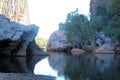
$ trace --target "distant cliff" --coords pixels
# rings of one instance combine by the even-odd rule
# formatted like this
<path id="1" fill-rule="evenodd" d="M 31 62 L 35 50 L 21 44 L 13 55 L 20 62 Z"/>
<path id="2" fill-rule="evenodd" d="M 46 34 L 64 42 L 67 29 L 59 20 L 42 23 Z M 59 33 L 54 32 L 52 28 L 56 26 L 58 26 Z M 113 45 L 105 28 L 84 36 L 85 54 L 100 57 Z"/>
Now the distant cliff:
<path id="1" fill-rule="evenodd" d="M 22 24 L 29 24 L 29 14 L 27 0 L 0 0 L 0 14 L 3 14 L 8 17 L 10 21 L 14 21 Z"/>
<path id="2" fill-rule="evenodd" d="M 98 11 L 98 8 L 100 10 L 101 9 L 100 13 L 101 11 L 102 13 L 102 9 L 107 9 L 111 1 L 109 0 L 101 0 L 103 1 L 99 0 L 91 0 L 90 5 L 90 13 L 95 15 Z"/>

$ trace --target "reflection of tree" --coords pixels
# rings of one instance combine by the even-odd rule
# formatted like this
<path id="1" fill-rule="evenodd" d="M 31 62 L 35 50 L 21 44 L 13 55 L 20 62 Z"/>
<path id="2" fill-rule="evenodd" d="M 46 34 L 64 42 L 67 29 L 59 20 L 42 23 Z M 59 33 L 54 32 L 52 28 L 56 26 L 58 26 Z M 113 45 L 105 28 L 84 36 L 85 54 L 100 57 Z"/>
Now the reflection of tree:
<path id="1" fill-rule="evenodd" d="M 86 79 L 93 80 L 120 80 L 120 77 L 116 76 L 117 75 L 119 75 L 120 76 L 120 73 L 118 73 L 116 66 L 118 66 L 118 65 L 115 60 L 114 56 L 110 54 L 107 55 L 103 54 L 104 55 L 100 54 L 99 55 L 89 54 L 84 54 L 82 55 L 73 56 L 69 57 L 69 60 L 68 58 L 67 63 L 65 68 L 65 72 L 64 73 L 66 77 L 70 78 L 70 80 L 88 80 Z"/>
<path id="2" fill-rule="evenodd" d="M 71 56 L 68 60 L 65 70 L 65 72 L 64 72 L 66 76 L 67 76 L 72 80 L 76 80 L 88 78 L 89 74 L 88 76 L 89 72 L 91 74 L 95 71 L 91 68 L 94 68 L 91 66 L 94 66 L 88 63 L 94 63 L 94 61 L 95 57 L 91 58 L 91 55 L 86 55 L 86 57 L 85 57 L 82 55 L 77 56 L 79 55 L 76 56 Z"/>

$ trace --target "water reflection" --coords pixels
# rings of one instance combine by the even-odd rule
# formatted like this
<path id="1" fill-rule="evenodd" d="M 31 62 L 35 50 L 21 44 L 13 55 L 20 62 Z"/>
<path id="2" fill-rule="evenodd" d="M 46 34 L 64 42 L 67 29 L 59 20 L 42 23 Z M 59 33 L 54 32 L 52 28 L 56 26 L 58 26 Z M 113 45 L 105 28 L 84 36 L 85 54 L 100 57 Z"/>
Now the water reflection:
<path id="1" fill-rule="evenodd" d="M 0 58 L 0 72 L 6 72 L 23 73 L 29 73 L 47 75 L 55 76 L 56 78 L 56 80 L 120 80 L 120 55 L 108 54 L 87 54 L 89 53 L 77 55 L 72 55 L 65 53 L 59 53 L 55 52 L 57 53 L 50 53 L 50 54 L 47 58 L 46 56 L 42 56 L 24 57 L 16 57 Z"/>
<path id="2" fill-rule="evenodd" d="M 42 59 L 46 57 L 44 56 L 35 56 L 33 57 L 0 57 L 0 72 L 11 73 L 11 72 L 14 73 L 32 73 L 35 74 L 33 72 L 35 64 Z"/>
<path id="3" fill-rule="evenodd" d="M 56 80 L 65 80 L 63 73 L 64 75 L 64 69 L 66 65 L 66 61 L 65 63 L 66 59 L 66 58 L 65 54 L 59 53 L 60 54 L 54 53 L 51 54 L 51 55 L 37 63 L 34 69 L 34 73 L 36 74 L 40 74 L 54 76 L 56 77 Z"/>
<path id="4" fill-rule="evenodd" d="M 34 73 L 37 74 L 50 75 L 52 74 L 52 76 L 57 76 L 57 71 L 52 69 L 49 64 L 47 58 L 46 58 L 42 60 L 36 64 L 34 69 Z"/>
<path id="5" fill-rule="evenodd" d="M 34 71 L 36 72 L 34 73 L 40 74 L 49 75 L 57 77 L 57 80 L 120 80 L 120 57 L 118 56 L 113 55 L 115 54 L 86 54 L 74 55 L 70 55 L 59 53 L 51 53 L 51 55 L 41 61 L 37 63 Z M 63 79 L 60 79 L 61 78 Z"/>
<path id="6" fill-rule="evenodd" d="M 86 79 L 93 80 L 119 80 L 120 78 L 120 77 L 116 77 L 116 76 L 115 72 L 119 72 L 117 70 L 117 66 L 116 68 L 117 64 L 116 59 L 113 54 L 96 54 L 98 55 L 92 54 L 86 54 L 82 55 L 78 56 L 80 57 L 76 56 L 71 56 L 68 61 L 66 65 L 65 71 L 65 75 L 71 79 L 69 80 L 81 80 L 79 79 L 86 80 Z M 119 75 L 120 75 L 120 74 L 116 74 Z"/>

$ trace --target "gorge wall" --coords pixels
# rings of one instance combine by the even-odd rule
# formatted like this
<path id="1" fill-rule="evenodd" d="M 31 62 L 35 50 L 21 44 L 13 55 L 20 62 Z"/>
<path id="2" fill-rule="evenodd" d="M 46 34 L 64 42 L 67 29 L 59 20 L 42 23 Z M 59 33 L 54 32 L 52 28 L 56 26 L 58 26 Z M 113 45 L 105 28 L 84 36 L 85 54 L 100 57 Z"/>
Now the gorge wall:
<path id="1" fill-rule="evenodd" d="M 35 25 L 29 25 L 30 23 L 29 18 L 29 14 L 27 0 L 0 0 L 0 56 L 24 56 L 29 55 L 40 54 L 42 50 L 36 45 L 35 40 L 35 36 L 37 35 L 39 27 Z"/>
<path id="2" fill-rule="evenodd" d="M 9 18 L 10 21 L 14 21 L 22 24 L 29 24 L 30 23 L 29 19 L 29 15 L 28 6 L 27 0 L 0 0 L 0 14 L 4 14 L 5 16 Z"/>

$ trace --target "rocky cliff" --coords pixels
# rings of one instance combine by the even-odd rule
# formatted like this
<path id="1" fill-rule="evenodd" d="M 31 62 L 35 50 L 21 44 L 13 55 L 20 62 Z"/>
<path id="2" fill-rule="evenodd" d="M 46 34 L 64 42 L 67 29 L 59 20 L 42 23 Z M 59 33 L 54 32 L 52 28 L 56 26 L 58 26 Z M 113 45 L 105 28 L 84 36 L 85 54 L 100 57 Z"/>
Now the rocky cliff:
<path id="1" fill-rule="evenodd" d="M 38 30 L 38 26 L 34 25 L 29 25 L 29 14 L 27 0 L 0 0 L 0 56 L 21 56 L 32 55 L 37 53 L 39 54 L 41 50 L 36 44 L 35 41 L 35 37 L 37 34 Z"/>
<path id="2" fill-rule="evenodd" d="M 14 21 L 22 24 L 29 24 L 29 14 L 27 0 L 0 0 L 0 14 L 3 14 L 8 17 L 10 21 Z"/>
<path id="3" fill-rule="evenodd" d="M 96 15 L 96 13 L 101 9 L 100 13 L 102 12 L 103 6 L 104 8 L 105 9 L 106 9 L 110 3 L 110 0 L 101 0 L 103 1 L 99 0 L 91 0 L 90 3 L 90 12 L 92 15 Z"/>
<path id="4" fill-rule="evenodd" d="M 90 5 L 90 13 L 93 14 L 95 13 L 95 6 L 96 0 L 91 0 Z"/>
<path id="5" fill-rule="evenodd" d="M 14 22 L 12 22 L 7 18 L 3 15 L 0 15 L 0 56 L 14 56 L 18 55 L 21 56 L 31 55 L 35 53 L 36 54 L 38 53 L 39 54 L 41 50 L 39 48 L 36 44 L 35 41 L 35 37 L 37 34 L 38 30 L 38 26 L 34 25 L 27 25 L 29 26 L 24 25 Z"/>

